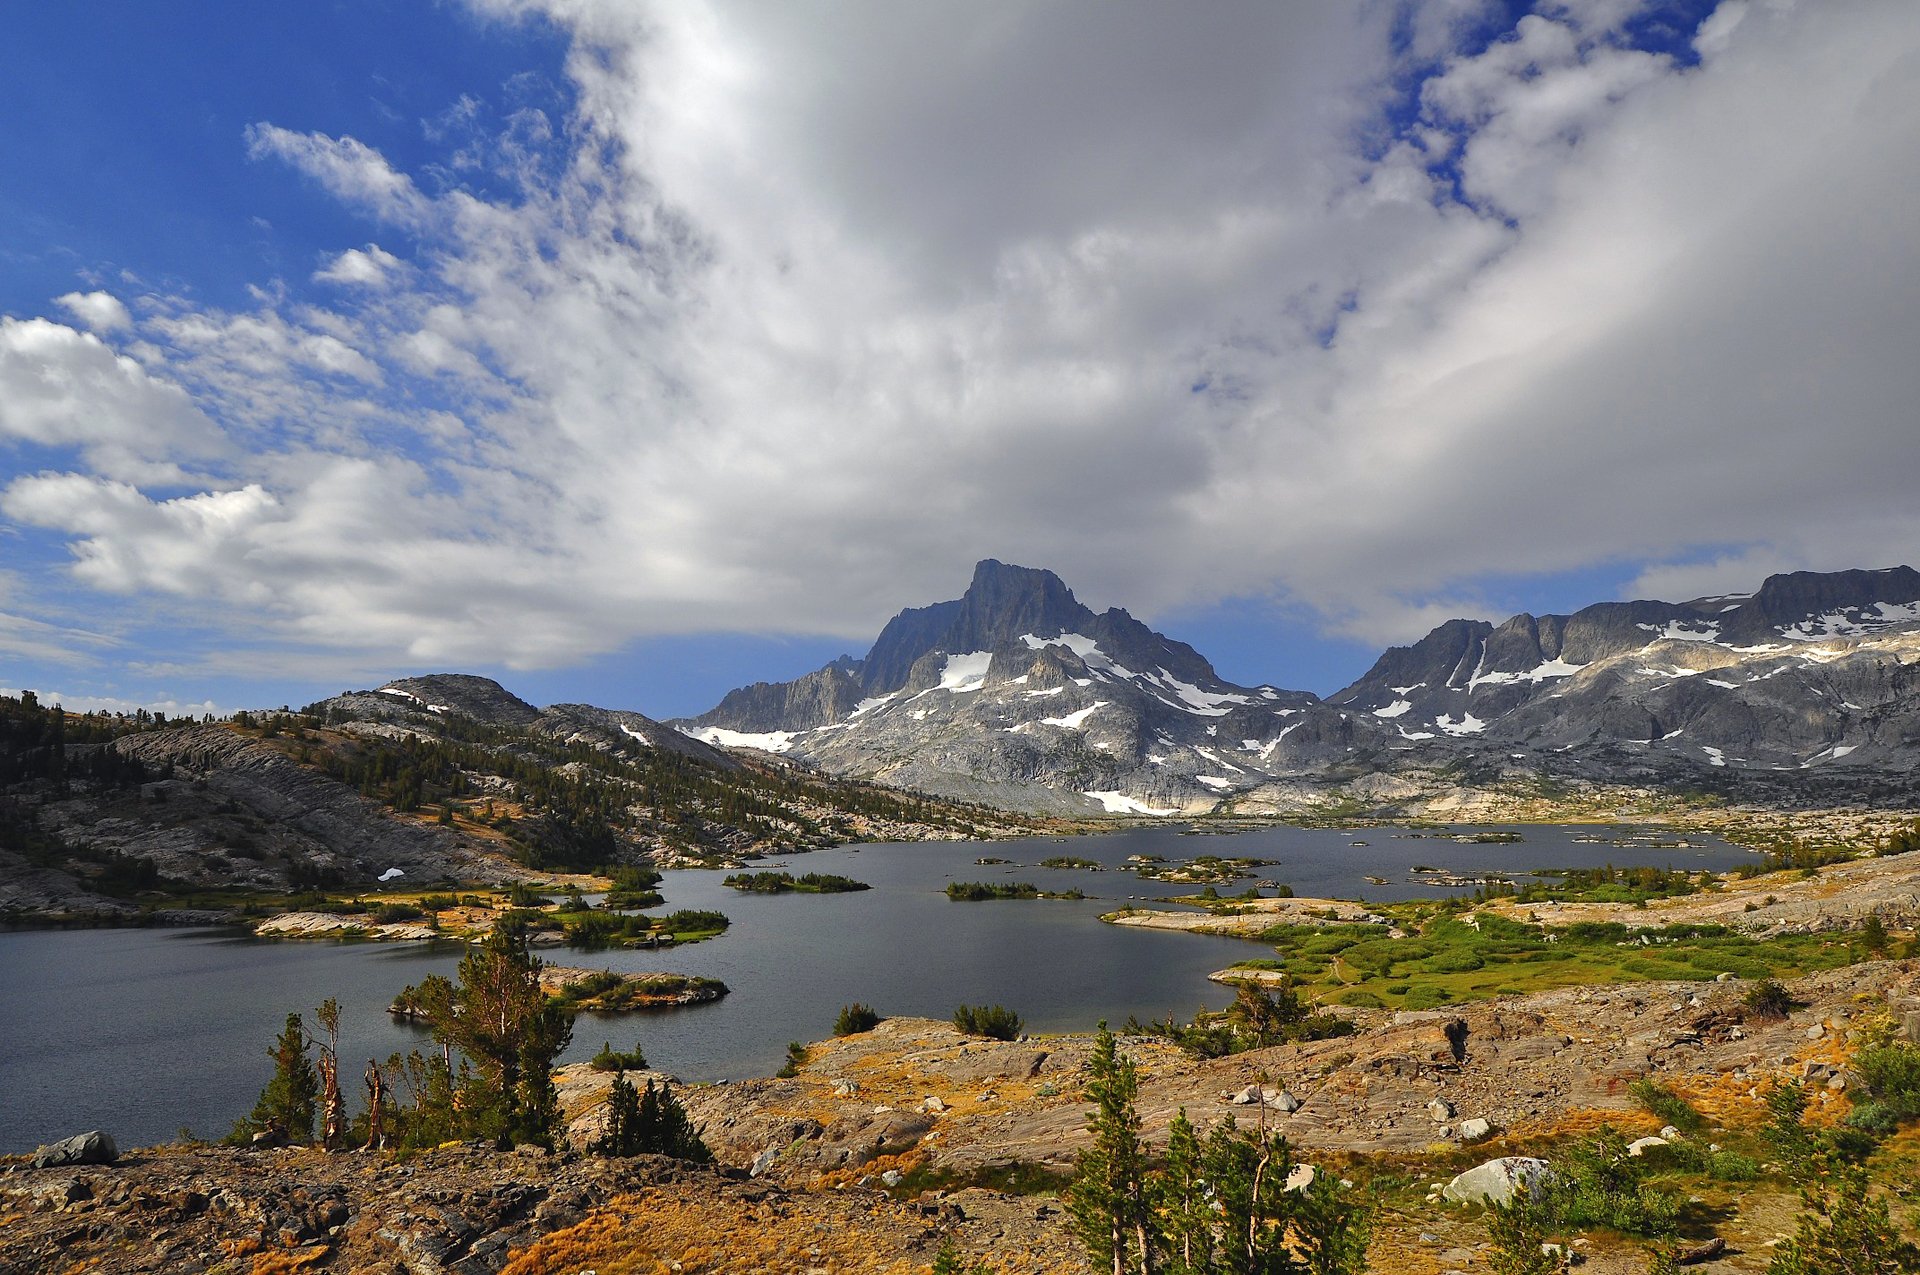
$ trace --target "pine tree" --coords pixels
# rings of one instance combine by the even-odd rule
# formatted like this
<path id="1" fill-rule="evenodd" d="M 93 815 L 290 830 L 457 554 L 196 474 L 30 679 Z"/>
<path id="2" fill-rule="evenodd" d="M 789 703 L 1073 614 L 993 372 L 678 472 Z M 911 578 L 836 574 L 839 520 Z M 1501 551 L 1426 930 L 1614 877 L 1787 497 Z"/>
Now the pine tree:
<path id="1" fill-rule="evenodd" d="M 1165 1237 L 1167 1257 L 1166 1275 L 1210 1275 L 1214 1270 L 1214 1213 L 1210 1202 L 1202 1149 L 1194 1128 L 1182 1107 L 1171 1123 L 1164 1167 L 1156 1185 L 1156 1208 Z"/>
<path id="2" fill-rule="evenodd" d="M 1832 1170 L 1819 1184 L 1803 1188 L 1804 1209 L 1798 1220 L 1795 1235 L 1780 1247 L 1768 1268 L 1769 1275 L 1909 1275 L 1920 1268 L 1920 1248 L 1904 1240 L 1893 1222 L 1887 1202 L 1871 1194 L 1866 1170 L 1853 1165 Z"/>
<path id="3" fill-rule="evenodd" d="M 278 1131 L 292 1141 L 306 1143 L 312 1140 L 319 1086 L 315 1070 L 308 1056 L 308 1041 L 301 1016 L 297 1013 L 289 1013 L 281 1034 L 267 1052 L 275 1067 L 274 1074 L 260 1094 L 248 1122 L 254 1132 Z"/>
<path id="4" fill-rule="evenodd" d="M 1131 1058 L 1118 1053 L 1112 1033 L 1102 1021 L 1090 1061 L 1085 1096 L 1096 1107 L 1087 1120 L 1095 1144 L 1081 1153 L 1075 1179 L 1064 1197 L 1075 1229 L 1099 1268 L 1120 1275 L 1133 1271 L 1151 1275 L 1158 1245 L 1147 1197 L 1145 1157 L 1140 1142 L 1140 1121 L 1134 1105 L 1137 1094 L 1137 1074 Z"/>
<path id="5" fill-rule="evenodd" d="M 1289 1143 L 1263 1126 L 1252 1135 L 1242 1134 L 1230 1120 L 1213 1129 L 1206 1146 L 1205 1165 L 1220 1213 L 1222 1269 L 1235 1275 L 1292 1275 L 1301 1270 L 1288 1244 L 1288 1233 L 1297 1200 L 1284 1186 L 1294 1166 Z"/>
<path id="6" fill-rule="evenodd" d="M 603 1133 L 589 1148 L 592 1153 L 605 1156 L 624 1157 L 639 1154 L 639 1101 L 634 1088 L 622 1072 L 616 1075 L 609 1094 L 607 1119 Z"/>
<path id="7" fill-rule="evenodd" d="M 624 1157 L 642 1154 L 658 1154 L 701 1163 L 709 1163 L 713 1157 L 668 1086 L 657 1087 L 650 1078 L 643 1091 L 637 1092 L 622 1072 L 615 1079 L 609 1095 L 607 1128 L 590 1148 L 595 1154 Z"/>
<path id="8" fill-rule="evenodd" d="M 461 960 L 457 985 L 437 976 L 424 980 L 414 995 L 436 1039 L 461 1051 L 474 1065 L 470 1082 L 461 1086 L 459 1106 L 466 1132 L 513 1142 L 548 1144 L 561 1119 L 552 1081 L 552 1063 L 571 1039 L 572 1017 L 549 1001 L 539 982 L 540 962 L 529 953 L 523 933 L 498 923 L 486 941 Z"/>

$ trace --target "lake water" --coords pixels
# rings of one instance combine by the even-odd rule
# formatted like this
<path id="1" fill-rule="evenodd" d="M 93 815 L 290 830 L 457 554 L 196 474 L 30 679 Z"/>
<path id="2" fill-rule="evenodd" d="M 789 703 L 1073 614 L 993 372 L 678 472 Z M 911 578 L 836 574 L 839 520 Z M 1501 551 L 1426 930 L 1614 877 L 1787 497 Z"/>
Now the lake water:
<path id="1" fill-rule="evenodd" d="M 1051 855 L 1071 855 L 1118 868 L 1129 855 L 1256 857 L 1280 861 L 1258 873 L 1305 896 L 1388 899 L 1448 893 L 1408 879 L 1412 867 L 1425 864 L 1464 874 L 1618 863 L 1725 870 L 1751 857 L 1731 845 L 1698 837 L 1684 850 L 1575 843 L 1596 829 L 1525 826 L 1522 844 L 1465 845 L 1380 827 L 1355 832 L 1283 828 L 1216 836 L 1187 836 L 1170 827 L 1070 839 L 846 847 L 783 859 L 762 866 L 850 875 L 874 888 L 844 895 L 744 895 L 721 886 L 721 872 L 667 873 L 667 908 L 718 908 L 734 922 L 720 939 L 665 951 L 543 952 L 549 961 L 626 971 L 663 970 L 723 978 L 733 993 L 719 1003 L 659 1014 L 579 1018 L 565 1061 L 582 1061 L 607 1040 L 624 1049 L 639 1041 L 651 1064 L 693 1081 L 768 1075 L 781 1064 L 787 1041 L 824 1038 L 842 1004 L 864 1000 L 885 1014 L 948 1018 L 959 1003 L 1008 1005 L 1036 1031 L 1089 1029 L 1097 1019 L 1157 1018 L 1229 999 L 1205 974 L 1261 950 L 1245 940 L 1158 933 L 1098 924 L 1097 916 L 1125 902 L 1192 890 L 1144 881 L 1125 871 L 1047 870 L 1030 866 Z M 0 1152 L 19 1151 L 93 1126 L 109 1130 L 124 1147 L 166 1141 L 184 1127 L 216 1137 L 247 1112 L 271 1069 L 264 1053 L 290 1010 L 305 1013 L 331 995 L 343 1006 L 343 1077 L 356 1110 L 365 1060 L 430 1045 L 427 1035 L 383 1012 L 396 991 L 432 973 L 454 974 L 458 946 L 264 941 L 228 931 L 126 930 L 0 932 Z M 947 881 L 1000 879 L 1088 893 L 1087 901 L 950 902 L 942 892 Z M 983 855 L 1013 860 L 1012 865 L 976 866 Z"/>

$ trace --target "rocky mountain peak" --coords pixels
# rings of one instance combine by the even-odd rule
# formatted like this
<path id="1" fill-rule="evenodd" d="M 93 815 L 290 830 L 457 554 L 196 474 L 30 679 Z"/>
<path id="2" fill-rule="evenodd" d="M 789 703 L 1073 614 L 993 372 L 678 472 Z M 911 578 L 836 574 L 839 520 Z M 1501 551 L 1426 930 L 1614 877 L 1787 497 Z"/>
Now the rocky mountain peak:
<path id="1" fill-rule="evenodd" d="M 494 680 L 478 675 L 439 673 L 392 680 L 381 685 L 371 694 L 392 698 L 398 703 L 438 714 L 454 712 L 492 723 L 519 726 L 531 724 L 541 716 L 540 710 L 514 695 Z"/>
<path id="2" fill-rule="evenodd" d="M 1015 643 L 1025 634 L 1048 636 L 1085 629 L 1095 618 L 1094 613 L 1079 603 L 1065 583 L 1051 571 L 1017 566 L 988 559 L 978 562 L 967 590 L 960 599 L 902 611 L 889 622 L 860 666 L 863 688 L 875 694 L 897 690 L 908 682 L 915 664 L 932 651 L 954 654 L 994 650 Z"/>

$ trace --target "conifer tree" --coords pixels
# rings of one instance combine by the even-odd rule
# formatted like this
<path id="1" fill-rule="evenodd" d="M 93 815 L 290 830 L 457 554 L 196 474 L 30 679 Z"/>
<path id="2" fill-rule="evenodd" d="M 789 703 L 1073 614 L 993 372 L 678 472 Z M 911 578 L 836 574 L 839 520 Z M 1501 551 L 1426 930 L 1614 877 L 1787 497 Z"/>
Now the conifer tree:
<path id="1" fill-rule="evenodd" d="M 485 942 L 461 960 L 457 984 L 436 976 L 424 980 L 414 995 L 437 1041 L 457 1049 L 473 1063 L 472 1083 L 463 1086 L 459 1105 L 469 1132 L 513 1142 L 549 1143 L 560 1117 L 552 1080 L 552 1063 L 572 1037 L 572 1017 L 549 1001 L 538 980 L 541 963 L 529 953 L 524 934 L 503 923 L 498 924 Z"/>
<path id="2" fill-rule="evenodd" d="M 1087 1121 L 1095 1143 L 1080 1155 L 1076 1178 L 1064 1197 L 1075 1229 L 1100 1270 L 1110 1270 L 1113 1275 L 1152 1275 L 1158 1245 L 1147 1196 L 1146 1165 L 1140 1141 L 1140 1121 L 1134 1105 L 1137 1094 L 1137 1074 L 1131 1058 L 1118 1053 L 1114 1037 L 1102 1021 L 1090 1061 L 1085 1098 L 1095 1106 Z"/>
<path id="3" fill-rule="evenodd" d="M 1210 1201 L 1202 1149 L 1195 1129 L 1182 1107 L 1171 1122 L 1164 1167 L 1155 1191 L 1157 1210 L 1166 1241 L 1166 1275 L 1210 1275 L 1215 1269 L 1214 1213 Z"/>
<path id="4" fill-rule="evenodd" d="M 274 1073 L 260 1094 L 248 1122 L 255 1132 L 278 1131 L 292 1141 L 306 1143 L 312 1140 L 319 1086 L 317 1077 L 308 1053 L 308 1041 L 301 1016 L 297 1013 L 289 1013 L 281 1034 L 267 1052 L 275 1067 Z"/>

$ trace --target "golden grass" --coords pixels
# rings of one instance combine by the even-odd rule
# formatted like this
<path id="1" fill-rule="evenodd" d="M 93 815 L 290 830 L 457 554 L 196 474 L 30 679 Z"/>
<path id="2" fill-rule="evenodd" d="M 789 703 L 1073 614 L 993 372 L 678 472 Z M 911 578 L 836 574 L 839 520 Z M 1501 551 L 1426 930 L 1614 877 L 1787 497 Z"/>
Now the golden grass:
<path id="1" fill-rule="evenodd" d="M 578 1224 L 547 1236 L 512 1257 L 501 1275 L 574 1275 L 589 1269 L 600 1275 L 736 1275 L 741 1272 L 841 1275 L 927 1275 L 940 1243 L 921 1218 L 891 1201 L 845 1202 L 845 1211 L 859 1216 L 836 1216 L 797 1197 L 740 1202 L 727 1208 L 725 1231 L 715 1230 L 715 1206 L 654 1191 L 618 1198 Z M 991 1254 L 961 1253 L 964 1262 L 988 1261 L 990 1270 L 1000 1270 Z M 1053 1267 L 1063 1275 L 1073 1267 Z"/>

